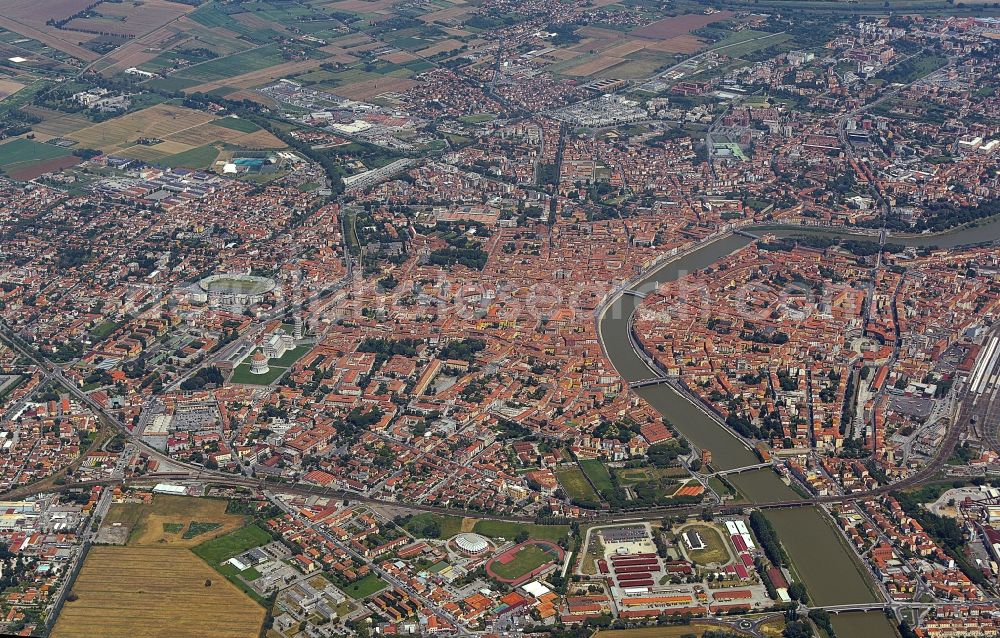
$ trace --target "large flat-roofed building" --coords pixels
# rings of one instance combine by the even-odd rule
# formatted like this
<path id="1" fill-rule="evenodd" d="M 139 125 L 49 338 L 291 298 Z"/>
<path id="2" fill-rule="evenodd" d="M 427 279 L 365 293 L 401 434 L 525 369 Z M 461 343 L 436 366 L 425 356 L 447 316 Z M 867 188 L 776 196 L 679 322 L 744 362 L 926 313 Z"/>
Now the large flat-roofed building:
<path id="1" fill-rule="evenodd" d="M 605 529 L 601 530 L 601 535 L 605 543 L 613 543 L 634 542 L 644 540 L 648 538 L 648 533 L 645 527 L 641 526 L 635 526 L 633 527 L 626 527 Z"/>

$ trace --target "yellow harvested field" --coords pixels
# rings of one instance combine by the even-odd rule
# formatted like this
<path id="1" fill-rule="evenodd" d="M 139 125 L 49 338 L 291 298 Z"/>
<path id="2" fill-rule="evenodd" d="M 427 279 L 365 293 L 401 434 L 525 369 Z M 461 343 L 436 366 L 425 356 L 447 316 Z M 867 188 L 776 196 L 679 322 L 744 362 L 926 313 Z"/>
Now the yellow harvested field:
<path id="1" fill-rule="evenodd" d="M 91 549 L 73 589 L 78 599 L 65 604 L 52 633 L 52 638 L 198 638 L 244 638 L 257 635 L 266 611 L 187 549 L 164 547 L 110 547 L 98 546 Z"/>
<path id="2" fill-rule="evenodd" d="M 644 40 L 629 40 L 605 50 L 601 52 L 601 56 L 624 57 L 648 47 L 649 42 Z"/>
<path id="3" fill-rule="evenodd" d="M 428 57 L 439 53 L 453 50 L 461 47 L 463 43 L 461 41 L 454 39 L 447 39 L 417 51 L 421 56 Z"/>
<path id="4" fill-rule="evenodd" d="M 81 114 L 70 114 L 35 106 L 26 106 L 24 111 L 41 119 L 41 122 L 32 126 L 32 130 L 39 136 L 60 137 L 91 125 L 91 121 Z"/>
<path id="5" fill-rule="evenodd" d="M 419 59 L 419 57 L 412 53 L 403 50 L 399 50 L 382 56 L 382 59 L 395 64 L 404 64 L 411 61 Z"/>
<path id="6" fill-rule="evenodd" d="M 167 138 L 167 142 L 187 145 L 191 147 L 200 146 L 209 141 L 219 141 L 246 148 L 263 149 L 284 148 L 285 144 L 268 132 L 263 130 L 250 133 L 235 130 L 213 124 L 207 123 L 181 132 Z"/>
<path id="7" fill-rule="evenodd" d="M 97 148 L 105 152 L 112 152 L 121 150 L 141 137 L 164 139 L 180 132 L 203 124 L 217 118 L 207 113 L 172 105 L 161 104 L 103 122 L 83 129 L 67 136 L 88 148 Z"/>
<path id="8" fill-rule="evenodd" d="M 705 45 L 704 41 L 693 35 L 685 34 L 656 42 L 647 46 L 647 50 L 659 51 L 669 53 L 692 53 L 697 51 Z"/>
<path id="9" fill-rule="evenodd" d="M 564 73 L 568 75 L 583 76 L 589 76 L 611 67 L 620 64 L 625 60 L 618 58 L 602 55 L 565 70 Z"/>
<path id="10" fill-rule="evenodd" d="M 473 11 L 473 7 L 465 6 L 453 6 L 419 16 L 420 20 L 426 23 L 441 21 L 446 23 L 450 21 L 457 22 L 467 14 Z"/>
<path id="11" fill-rule="evenodd" d="M 363 100 L 388 92 L 404 92 L 417 84 L 416 81 L 404 78 L 395 78 L 388 75 L 377 79 L 349 84 L 335 89 L 336 94 L 350 99 Z"/>
<path id="12" fill-rule="evenodd" d="M 0 99 L 3 99 L 19 91 L 24 85 L 16 81 L 3 79 L 4 80 L 0 80 Z"/>
<path id="13" fill-rule="evenodd" d="M 227 500 L 157 494 L 150 505 L 138 503 L 113 504 L 103 522 L 105 526 L 117 522 L 131 529 L 128 546 L 192 547 L 205 541 L 238 529 L 244 522 L 244 517 L 226 513 Z M 188 539 L 183 539 L 183 533 L 192 521 L 203 523 L 219 523 L 219 527 Z M 180 525 L 176 532 L 168 532 L 165 526 Z M 151 149 L 156 147 L 139 147 Z"/>

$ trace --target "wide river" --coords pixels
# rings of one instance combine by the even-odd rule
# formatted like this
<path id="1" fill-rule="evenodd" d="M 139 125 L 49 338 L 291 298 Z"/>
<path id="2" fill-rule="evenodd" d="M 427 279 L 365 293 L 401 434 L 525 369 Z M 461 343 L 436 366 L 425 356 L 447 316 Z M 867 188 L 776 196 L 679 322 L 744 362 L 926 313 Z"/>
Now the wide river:
<path id="1" fill-rule="evenodd" d="M 825 606 L 849 603 L 873 602 L 879 599 L 865 568 L 842 539 L 829 517 L 816 506 L 803 505 L 779 510 L 767 510 L 767 516 L 776 529 L 792 561 L 794 572 L 805 584 L 814 604 Z M 752 450 L 720 423 L 667 384 L 638 389 L 639 394 L 697 446 L 711 451 L 715 469 L 731 469 L 755 464 L 759 462 Z M 629 318 L 641 301 L 636 296 L 622 295 L 607 307 L 599 322 L 600 336 L 612 364 L 625 380 L 633 381 L 653 376 L 649 367 L 633 349 L 629 339 Z M 728 236 L 707 244 L 654 270 L 631 288 L 643 292 L 655 290 L 661 283 L 675 280 L 687 273 L 707 267 L 747 245 L 751 240 L 738 236 Z M 886 241 L 913 246 L 932 246 L 946 248 L 997 240 L 1000 236 L 1000 218 L 978 226 L 936 235 L 892 236 Z M 793 500 L 801 498 L 770 469 L 735 474 L 728 478 L 749 502 Z M 835 629 L 843 629 L 842 636 L 892 637 L 897 635 L 893 626 L 880 612 L 835 616 Z M 807 227 L 783 227 L 761 227 L 760 231 L 784 235 L 801 233 L 869 240 L 873 237 Z"/>

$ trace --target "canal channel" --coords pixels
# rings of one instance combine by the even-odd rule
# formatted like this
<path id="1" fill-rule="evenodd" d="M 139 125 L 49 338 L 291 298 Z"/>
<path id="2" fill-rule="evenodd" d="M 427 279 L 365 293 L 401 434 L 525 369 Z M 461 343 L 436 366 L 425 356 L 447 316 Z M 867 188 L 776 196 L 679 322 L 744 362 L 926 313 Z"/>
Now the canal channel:
<path id="1" fill-rule="evenodd" d="M 874 585 L 865 574 L 865 568 L 845 543 L 830 518 L 815 506 L 803 506 L 767 511 L 766 515 L 776 529 L 789 555 L 795 575 L 803 581 L 815 605 L 825 606 L 879 601 Z M 711 450 L 714 469 L 730 469 L 753 465 L 759 462 L 754 452 L 740 439 L 699 406 L 667 384 L 643 387 L 636 391 L 697 447 Z M 634 349 L 630 339 L 630 317 L 642 300 L 632 295 L 620 295 L 604 309 L 598 324 L 601 341 L 615 369 L 628 382 L 656 375 Z M 629 288 L 646 294 L 660 285 L 709 266 L 751 243 L 749 238 L 729 235 L 703 245 L 657 268 Z M 729 480 L 746 500 L 753 502 L 792 500 L 800 497 L 769 468 L 730 475 Z M 887 241 L 916 247 L 935 246 L 943 249 L 1000 239 L 1000 218 L 978 226 L 936 235 L 890 237 Z M 894 627 L 880 612 L 837 616 L 834 625 L 847 636 L 863 635 L 875 638 L 897 636 Z M 787 227 L 763 227 L 753 232 L 768 232 L 784 236 L 804 233 L 849 239 L 878 240 L 871 236 L 806 227 Z"/>

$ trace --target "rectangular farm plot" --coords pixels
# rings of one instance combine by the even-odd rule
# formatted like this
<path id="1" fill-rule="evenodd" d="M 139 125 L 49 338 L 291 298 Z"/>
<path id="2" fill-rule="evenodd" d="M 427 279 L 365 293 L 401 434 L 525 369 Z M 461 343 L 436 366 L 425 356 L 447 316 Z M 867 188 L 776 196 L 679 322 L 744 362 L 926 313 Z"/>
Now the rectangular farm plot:
<path id="1" fill-rule="evenodd" d="M 20 138 L 0 145 L 0 165 L 5 167 L 18 164 L 51 159 L 71 154 L 66 149 L 53 145 L 41 143 L 26 139 Z"/>
<path id="2" fill-rule="evenodd" d="M 186 549 L 163 547 L 112 547 L 96 546 L 91 549 L 73 589 L 76 599 L 65 604 L 51 635 L 55 638 L 160 638 L 201 638 L 205 636 L 216 638 L 241 638 L 258 635 L 266 611 Z"/>
<path id="3" fill-rule="evenodd" d="M 181 131 L 201 125 L 216 118 L 215 116 L 195 110 L 167 104 L 161 104 L 94 125 L 68 135 L 68 138 L 78 141 L 83 147 L 100 149 L 106 152 L 112 152 L 122 149 L 141 138 L 164 139 Z"/>

